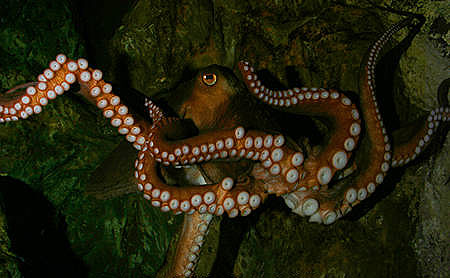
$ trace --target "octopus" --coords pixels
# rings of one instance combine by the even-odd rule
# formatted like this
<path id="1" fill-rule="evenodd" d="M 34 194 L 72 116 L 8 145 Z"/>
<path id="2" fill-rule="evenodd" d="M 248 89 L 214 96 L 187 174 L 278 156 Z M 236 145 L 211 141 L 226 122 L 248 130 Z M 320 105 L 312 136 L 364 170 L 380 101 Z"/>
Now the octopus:
<path id="1" fill-rule="evenodd" d="M 243 80 L 239 80 L 229 69 L 216 65 L 202 69 L 192 81 L 180 87 L 189 93 L 168 99 L 176 116 L 171 116 L 153 101 L 145 97 L 145 103 L 149 120 L 132 112 L 113 91 L 112 85 L 103 80 L 102 71 L 90 67 L 86 59 L 73 60 L 60 53 L 39 76 L 35 82 L 14 88 L 7 93 L 13 97 L 0 99 L 0 123 L 10 123 L 40 113 L 47 103 L 67 91 L 76 81 L 80 86 L 80 94 L 97 107 L 114 128 L 137 150 L 134 175 L 138 190 L 152 205 L 164 212 L 185 213 L 184 223 L 173 260 L 162 275 L 166 277 L 191 277 L 194 273 L 204 239 L 213 216 L 226 215 L 231 218 L 250 215 L 271 195 L 281 196 L 293 213 L 309 218 L 309 221 L 329 225 L 348 214 L 355 206 L 369 197 L 382 184 L 390 168 L 403 166 L 418 157 L 430 143 L 439 126 L 448 121 L 450 116 L 447 98 L 448 88 L 441 90 L 440 106 L 430 112 L 425 121 L 415 123 L 415 132 L 408 137 L 388 134 L 379 109 L 376 92 L 375 69 L 381 51 L 392 36 L 401 29 L 412 24 L 413 18 L 408 18 L 391 27 L 370 47 L 360 79 L 359 104 L 343 93 L 334 89 L 297 87 L 280 90 L 273 89 L 258 78 L 257 72 L 249 62 L 240 61 L 237 65 Z M 303 126 L 312 122 L 327 131 L 321 144 L 314 145 L 298 136 Z M 171 171 L 178 168 L 183 170 L 188 185 L 168 183 Z M 283 120 L 287 113 L 316 120 L 294 123 Z"/>

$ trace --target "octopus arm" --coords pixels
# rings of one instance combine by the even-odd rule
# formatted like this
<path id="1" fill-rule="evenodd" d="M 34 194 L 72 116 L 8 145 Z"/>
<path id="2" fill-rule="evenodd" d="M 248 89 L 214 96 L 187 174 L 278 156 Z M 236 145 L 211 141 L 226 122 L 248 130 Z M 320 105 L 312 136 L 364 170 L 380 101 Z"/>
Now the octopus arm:
<path id="1" fill-rule="evenodd" d="M 446 125 L 446 123 L 450 118 L 450 110 L 448 104 L 448 93 L 450 86 L 450 78 L 442 82 L 438 89 L 438 98 L 440 107 L 436 108 L 429 112 L 427 117 L 418 119 L 404 127 L 398 130 L 394 131 L 392 140 L 393 142 L 393 148 L 392 167 L 399 167 L 415 159 L 429 145 L 432 140 L 432 136 L 438 131 L 439 126 Z"/>
<path id="2" fill-rule="evenodd" d="M 172 259 L 173 263 L 169 265 L 170 269 L 169 268 L 163 277 L 189 277 L 194 271 L 200 255 L 201 249 L 208 231 L 209 225 L 213 217 L 213 214 L 201 214 L 198 212 L 194 212 L 193 214 L 185 215 L 182 229 L 180 237 L 178 240 L 178 244 L 176 249 L 174 258 Z"/>
<path id="3" fill-rule="evenodd" d="M 112 86 L 104 81 L 101 70 L 89 68 L 87 60 L 81 58 L 76 61 L 68 59 L 64 54 L 59 54 L 55 60 L 49 63 L 49 67 L 43 73 L 39 75 L 37 83 L 31 83 L 22 94 L 9 101 L 0 101 L 0 123 L 25 119 L 31 115 L 40 113 L 43 107 L 58 96 L 69 90 L 71 85 L 76 82 L 80 83 L 82 89 L 81 92 L 86 99 L 94 104 L 102 110 L 103 116 L 109 119 L 112 126 L 117 128 L 119 133 L 125 136 L 128 141 L 131 142 L 136 149 L 141 149 L 145 142 L 144 129 L 147 124 L 143 122 L 138 122 L 129 112 L 128 107 L 122 104 L 119 96 L 112 93 Z"/>
<path id="4" fill-rule="evenodd" d="M 438 131 L 439 126 L 450 118 L 449 107 L 441 107 L 433 110 L 429 113 L 429 116 L 424 119 L 420 119 L 406 127 L 396 130 L 393 134 L 393 154 L 391 166 L 396 167 L 402 166 L 413 160 L 422 153 L 425 148 L 429 145 L 432 140 L 432 136 Z M 405 134 L 410 134 L 410 136 L 405 136 Z M 411 130 L 415 131 L 412 134 Z"/>
<path id="5" fill-rule="evenodd" d="M 425 122 L 419 122 L 420 128 L 405 141 L 401 143 L 397 141 L 393 147 L 391 144 L 390 139 L 387 134 L 378 107 L 375 91 L 375 63 L 378 56 L 383 47 L 394 34 L 403 28 L 411 24 L 413 17 L 405 19 L 394 25 L 386 31 L 370 49 L 361 84 L 362 99 L 361 104 L 363 110 L 367 133 L 370 143 L 369 158 L 370 164 L 358 182 L 359 189 L 365 187 L 370 194 L 374 190 L 376 186 L 382 182 L 386 173 L 390 166 L 399 166 L 405 164 L 416 157 L 430 140 L 430 136 L 435 132 L 440 122 L 448 120 L 448 107 L 440 107 L 432 111 Z M 448 96 L 448 87 L 444 94 Z M 394 134 L 394 138 L 399 137 Z"/>
<path id="6" fill-rule="evenodd" d="M 139 152 L 135 165 L 136 169 L 135 174 L 138 184 L 138 189 L 144 193 L 144 198 L 151 201 L 152 205 L 156 207 L 160 207 L 162 211 L 173 211 L 176 215 L 183 212 L 192 213 L 195 211 L 220 215 L 227 212 L 230 217 L 235 217 L 240 213 L 245 216 L 258 207 L 265 197 L 264 188 L 253 188 L 251 192 L 245 182 L 235 182 L 233 178 L 227 177 L 223 178 L 219 183 L 185 187 L 165 184 L 158 172 L 159 166 L 159 162 L 155 160 L 152 153 L 145 148 Z"/>
<path id="7" fill-rule="evenodd" d="M 369 53 L 362 77 L 360 81 L 361 99 L 361 104 L 368 142 L 367 149 L 363 152 L 370 155 L 363 159 L 359 177 L 353 183 L 349 183 L 343 197 L 343 202 L 341 206 L 341 211 L 346 210 L 357 204 L 362 200 L 370 193 L 373 193 L 378 185 L 382 183 L 387 172 L 391 166 L 396 166 L 396 159 L 405 155 L 408 156 L 415 152 L 416 147 L 420 142 L 420 138 L 424 138 L 428 132 L 430 136 L 438 124 L 431 123 L 425 124 L 406 142 L 402 144 L 397 144 L 393 147 L 383 122 L 378 106 L 375 89 L 375 68 L 376 60 L 387 41 L 397 32 L 411 23 L 412 18 L 408 18 L 394 25 L 385 32 L 374 44 L 370 49 Z M 445 108 L 439 108 L 432 112 L 436 116 L 436 120 L 442 120 L 444 116 Z M 429 120 L 434 119 L 433 115 Z M 438 116 L 438 111 L 442 111 Z"/>
<path id="8" fill-rule="evenodd" d="M 389 28 L 373 45 L 369 50 L 362 76 L 360 80 L 361 106 L 363 113 L 364 122 L 366 129 L 367 149 L 363 152 L 370 155 L 361 159 L 361 164 L 360 175 L 351 183 L 347 183 L 343 196 L 341 198 L 343 201 L 340 207 L 340 211 L 345 213 L 349 211 L 351 207 L 357 204 L 369 194 L 374 192 L 377 186 L 383 182 L 385 176 L 391 165 L 392 154 L 390 138 L 387 134 L 378 106 L 375 89 L 375 67 L 377 58 L 384 46 L 395 33 L 406 26 L 411 22 L 412 18 L 407 18 Z"/>

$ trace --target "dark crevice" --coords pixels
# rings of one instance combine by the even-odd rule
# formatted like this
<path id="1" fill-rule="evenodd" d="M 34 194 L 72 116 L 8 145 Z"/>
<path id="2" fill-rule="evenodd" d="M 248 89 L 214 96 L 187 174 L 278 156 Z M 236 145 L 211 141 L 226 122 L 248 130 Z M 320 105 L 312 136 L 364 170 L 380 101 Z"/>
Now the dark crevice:
<path id="1" fill-rule="evenodd" d="M 73 252 L 66 234 L 66 223 L 64 218 L 42 194 L 32 189 L 26 184 L 10 177 L 0 177 L 0 203 L 5 214 L 7 223 L 7 230 L 11 243 L 11 250 L 19 259 L 18 263 L 20 271 L 24 277 L 87 277 L 88 273 L 88 268 L 77 255 Z"/>

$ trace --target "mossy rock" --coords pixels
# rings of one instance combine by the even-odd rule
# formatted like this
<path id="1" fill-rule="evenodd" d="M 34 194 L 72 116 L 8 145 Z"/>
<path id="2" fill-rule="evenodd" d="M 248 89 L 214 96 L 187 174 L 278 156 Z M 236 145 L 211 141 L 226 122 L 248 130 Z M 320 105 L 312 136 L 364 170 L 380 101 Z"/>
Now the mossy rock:
<path id="1" fill-rule="evenodd" d="M 246 59 L 274 79 L 279 86 L 315 86 L 336 88 L 358 94 L 358 73 L 363 57 L 369 46 L 391 24 L 399 21 L 401 17 L 387 11 L 376 9 L 364 1 L 157 1 L 139 0 L 136 4 L 116 9 L 120 5 L 113 0 L 103 7 L 100 1 L 94 4 L 96 8 L 86 9 L 88 1 L 72 4 L 68 1 L 28 1 L 24 6 L 15 1 L 6 1 L 1 12 L 0 85 L 2 91 L 35 78 L 57 54 L 62 52 L 73 58 L 86 56 L 93 66 L 104 71 L 106 80 L 122 86 L 134 88 L 146 95 L 167 95 L 184 80 L 191 78 L 193 72 L 212 63 L 230 67 L 238 76 L 237 61 Z M 361 205 L 354 216 L 330 226 L 316 225 L 288 212 L 281 201 L 272 200 L 248 220 L 232 266 L 228 263 L 215 262 L 212 272 L 230 274 L 239 277 L 343 277 L 405 277 L 432 276 L 450 265 L 443 251 L 448 243 L 448 208 L 441 206 L 447 203 L 449 193 L 445 186 L 450 168 L 448 159 L 449 143 L 442 138 L 422 158 L 404 171 L 395 171 L 388 180 L 377 204 Z M 69 92 L 47 105 L 42 113 L 24 121 L 2 124 L 0 128 L 0 172 L 25 182 L 33 190 L 41 192 L 63 218 L 67 226 L 66 236 L 74 252 L 88 268 L 90 277 L 154 277 L 164 261 L 170 241 L 176 232 L 181 218 L 160 213 L 135 193 L 101 202 L 85 195 L 92 172 L 101 164 L 122 140 L 96 110 Z M 400 62 L 400 69 L 396 71 L 392 91 L 398 107 L 400 121 L 405 121 L 434 107 L 437 87 L 445 76 L 448 50 L 441 41 L 446 39 L 436 24 L 449 23 L 446 1 L 393 1 L 392 7 L 424 14 L 427 20 L 424 27 Z M 211 248 L 200 260 L 199 276 L 208 274 L 216 252 L 212 243 Z M 3 265 L 2 271 L 16 271 L 16 265 Z M 218 241 L 221 228 L 211 232 Z M 390 1 L 372 1 L 380 5 Z M 403 32 L 394 38 L 400 41 Z"/>

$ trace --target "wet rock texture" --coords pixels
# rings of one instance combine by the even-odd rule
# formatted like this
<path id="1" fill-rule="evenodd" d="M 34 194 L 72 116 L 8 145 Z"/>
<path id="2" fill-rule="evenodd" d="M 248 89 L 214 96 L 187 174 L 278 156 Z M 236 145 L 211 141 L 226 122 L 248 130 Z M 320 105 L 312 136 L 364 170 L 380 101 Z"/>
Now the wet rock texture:
<path id="1" fill-rule="evenodd" d="M 1 12 L 0 79 L 1 91 L 35 78 L 58 53 L 62 52 L 71 57 L 85 56 L 92 65 L 104 71 L 105 79 L 124 87 L 134 88 L 146 95 L 167 95 L 184 80 L 189 79 L 196 70 L 211 64 L 217 64 L 231 68 L 237 74 L 237 61 L 246 59 L 272 79 L 286 86 L 313 86 L 328 87 L 358 93 L 358 73 L 362 59 L 370 44 L 389 26 L 403 18 L 394 13 L 375 8 L 367 1 L 202 1 L 159 1 L 141 0 L 124 6 L 122 1 L 83 1 L 76 3 L 61 1 L 28 1 L 25 6 L 9 0 Z M 449 207 L 450 139 L 444 132 L 418 161 L 403 169 L 392 171 L 380 190 L 371 198 L 355 208 L 350 216 L 330 226 L 311 224 L 305 219 L 290 213 L 281 200 L 272 199 L 257 213 L 244 219 L 215 221 L 198 268 L 199 278 L 211 273 L 216 277 L 444 277 L 450 267 L 449 257 Z M 164 260 L 181 219 L 157 211 L 135 193 L 104 201 L 96 200 L 83 194 L 89 186 L 89 176 L 107 157 L 122 140 L 95 109 L 73 95 L 69 94 L 52 101 L 41 114 L 28 120 L 0 125 L 0 173 L 24 181 L 34 190 L 41 192 L 63 218 L 67 226 L 66 236 L 74 253 L 84 262 L 90 277 L 154 277 Z M 447 1 L 380 1 L 375 4 L 426 15 L 425 24 L 401 59 L 388 92 L 380 92 L 381 106 L 385 97 L 394 96 L 399 124 L 416 118 L 437 106 L 436 93 L 438 85 L 448 77 L 449 60 L 448 33 L 450 9 Z M 19 277 L 14 260 L 0 266 L 13 277 Z M 11 251 L 7 236 L 2 232 L 2 249 Z M 2 230 L 8 225 L 3 216 L 0 220 Z M 401 40 L 407 33 L 402 31 L 394 39 Z"/>

